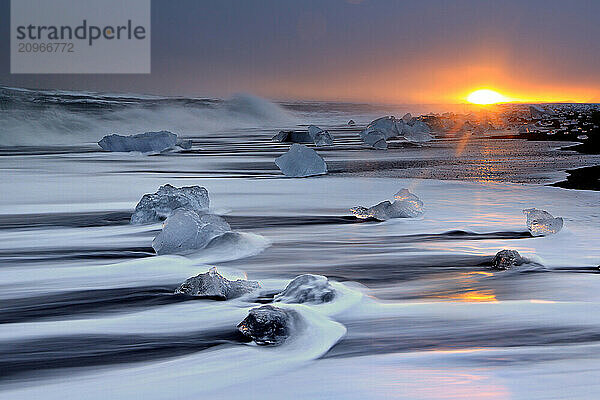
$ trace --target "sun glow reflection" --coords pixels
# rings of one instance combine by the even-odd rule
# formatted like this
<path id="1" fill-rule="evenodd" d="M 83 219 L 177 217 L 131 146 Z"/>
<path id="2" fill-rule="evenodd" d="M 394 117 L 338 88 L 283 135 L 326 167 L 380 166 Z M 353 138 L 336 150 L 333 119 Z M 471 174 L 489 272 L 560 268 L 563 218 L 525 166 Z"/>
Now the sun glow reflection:
<path id="1" fill-rule="evenodd" d="M 473 92 L 468 95 L 467 100 L 471 103 L 475 104 L 484 105 L 492 104 L 509 101 L 506 97 L 499 93 L 495 91 L 487 89 L 481 89 Z"/>

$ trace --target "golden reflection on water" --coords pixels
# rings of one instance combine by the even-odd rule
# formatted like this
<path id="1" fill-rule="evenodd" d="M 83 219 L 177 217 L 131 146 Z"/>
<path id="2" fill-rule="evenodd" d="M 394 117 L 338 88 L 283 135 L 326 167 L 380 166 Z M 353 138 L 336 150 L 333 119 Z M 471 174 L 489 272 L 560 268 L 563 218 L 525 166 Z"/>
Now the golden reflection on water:
<path id="1" fill-rule="evenodd" d="M 493 288 L 487 287 L 481 287 L 480 278 L 485 277 L 493 276 L 493 273 L 480 271 L 471 271 L 469 272 L 461 272 L 452 277 L 448 278 L 449 282 L 453 283 L 453 289 L 441 291 L 437 291 L 428 296 L 429 298 L 452 301 L 467 302 L 498 302 Z"/>
<path id="2" fill-rule="evenodd" d="M 390 398 L 396 398 L 392 393 L 403 393 L 397 398 L 430 399 L 442 400 L 447 399 L 464 400 L 468 399 L 479 400 L 502 400 L 511 398 L 510 391 L 489 374 L 489 369 L 481 368 L 429 368 L 425 367 L 408 369 L 404 367 L 399 367 L 385 372 L 386 386 L 392 391 Z"/>

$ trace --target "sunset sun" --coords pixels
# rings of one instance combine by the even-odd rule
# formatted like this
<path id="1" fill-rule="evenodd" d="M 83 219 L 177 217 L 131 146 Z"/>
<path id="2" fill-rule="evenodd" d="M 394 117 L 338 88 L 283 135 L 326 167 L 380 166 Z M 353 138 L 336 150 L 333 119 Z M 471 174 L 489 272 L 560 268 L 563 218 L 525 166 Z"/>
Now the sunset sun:
<path id="1" fill-rule="evenodd" d="M 482 90 L 477 90 L 473 92 L 468 95 L 467 99 L 470 103 L 482 105 L 493 104 L 502 102 L 506 102 L 508 99 L 501 94 L 495 91 L 487 89 L 480 89 Z"/>

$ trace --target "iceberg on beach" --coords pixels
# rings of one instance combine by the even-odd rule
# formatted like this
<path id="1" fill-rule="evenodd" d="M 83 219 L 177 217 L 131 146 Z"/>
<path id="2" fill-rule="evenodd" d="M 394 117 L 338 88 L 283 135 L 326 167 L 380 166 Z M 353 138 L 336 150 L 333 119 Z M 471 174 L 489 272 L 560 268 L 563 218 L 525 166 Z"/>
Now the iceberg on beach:
<path id="1" fill-rule="evenodd" d="M 283 343 L 293 332 L 299 322 L 299 316 L 295 311 L 281 308 L 270 305 L 250 309 L 248 316 L 236 326 L 242 334 L 252 339 L 257 345 L 278 345 Z"/>
<path id="2" fill-rule="evenodd" d="M 402 119 L 397 119 L 392 116 L 381 117 L 371 122 L 360 134 L 360 136 L 363 142 L 377 149 L 387 149 L 387 144 L 386 140 L 395 137 L 401 137 L 410 142 L 426 142 L 432 140 L 431 129 L 428 124 L 423 121 L 418 120 L 408 112 Z"/>
<path id="3" fill-rule="evenodd" d="M 198 186 L 183 187 L 179 188 L 167 184 L 160 187 L 156 193 L 152 194 L 145 194 L 138 203 L 130 220 L 132 224 L 141 224 L 158 222 L 166 218 L 179 208 L 186 208 L 200 213 L 208 211 L 209 205 L 209 197 L 206 188 Z"/>
<path id="4" fill-rule="evenodd" d="M 362 131 L 359 134 L 364 143 L 369 145 L 376 149 L 387 149 L 387 144 L 386 139 L 393 137 L 399 136 L 397 121 L 393 116 L 385 116 L 377 119 L 368 124 L 366 128 Z"/>
<path id="5" fill-rule="evenodd" d="M 405 123 L 410 125 L 414 123 L 416 119 L 417 118 L 413 117 L 411 113 L 406 113 L 402 118 L 401 120 Z"/>
<path id="6" fill-rule="evenodd" d="M 527 226 L 530 232 L 534 236 L 544 236 L 557 233 L 563 228 L 563 219 L 560 217 L 555 217 L 546 211 L 533 208 L 525 209 L 523 211 L 527 218 Z"/>
<path id="7" fill-rule="evenodd" d="M 418 120 L 411 125 L 407 124 L 402 124 L 401 132 L 401 136 L 405 138 L 408 142 L 418 142 L 416 143 L 427 142 L 433 140 L 433 136 L 431 134 L 431 128 L 425 122 Z"/>
<path id="8" fill-rule="evenodd" d="M 352 208 L 351 211 L 357 218 L 364 219 L 373 218 L 382 221 L 395 218 L 413 218 L 423 214 L 423 203 L 417 196 L 413 194 L 407 189 L 402 189 L 394 195 L 394 201 L 392 202 L 386 200 L 381 202 L 374 206 L 367 208 L 368 207 L 359 206 Z"/>
<path id="9" fill-rule="evenodd" d="M 187 150 L 191 149 L 192 147 L 192 140 L 186 139 L 181 139 L 176 142 L 176 145 L 182 149 Z"/>
<path id="10" fill-rule="evenodd" d="M 207 214 L 200 215 L 194 211 L 183 208 L 179 208 L 165 220 L 162 231 L 156 236 L 152 243 L 152 246 L 158 255 L 171 254 L 184 254 L 192 251 L 201 249 L 208 245 L 211 240 L 219 236 L 231 231 L 229 224 L 219 216 Z"/>
<path id="11" fill-rule="evenodd" d="M 113 134 L 105 136 L 97 143 L 103 150 L 114 152 L 139 152 L 143 153 L 160 152 L 173 148 L 177 143 L 177 135 L 167 131 L 161 131 L 157 132 L 149 132 L 128 136 Z"/>
<path id="12" fill-rule="evenodd" d="M 367 126 L 360 134 L 360 135 L 364 142 L 368 144 L 373 145 L 372 143 L 377 143 L 377 141 L 373 142 L 373 139 L 369 139 L 370 137 L 374 138 L 378 138 L 383 137 L 384 140 L 394 137 L 398 137 L 400 133 L 398 129 L 397 120 L 392 116 L 386 116 L 374 120 L 370 123 Z"/>
<path id="13" fill-rule="evenodd" d="M 378 150 L 383 150 L 387 149 L 387 145 L 386 138 L 384 134 L 378 131 L 372 131 L 363 130 L 359 134 L 364 143 Z"/>
<path id="14" fill-rule="evenodd" d="M 327 167 L 325 162 L 322 157 L 318 155 L 315 151 L 301 144 L 294 143 L 290 148 L 288 152 L 282 155 L 275 160 L 275 163 L 282 172 L 285 175 L 289 177 L 303 177 L 326 174 L 327 172 Z"/>
<path id="15" fill-rule="evenodd" d="M 335 296 L 335 291 L 325 276 L 305 274 L 297 277 L 291 281 L 283 291 L 274 297 L 274 302 L 293 303 L 311 303 L 318 304 L 332 301 Z"/>
<path id="16" fill-rule="evenodd" d="M 312 139 L 315 145 L 320 146 L 324 146 L 333 145 L 333 139 L 329 133 L 329 132 L 311 124 L 308 128 L 308 133 Z"/>
<path id="17" fill-rule="evenodd" d="M 303 131 L 299 132 L 295 131 L 284 131 L 282 130 L 276 135 L 271 139 L 274 141 L 280 142 L 303 143 L 313 143 L 313 139 L 309 133 Z"/>
<path id="18" fill-rule="evenodd" d="M 193 296 L 214 298 L 222 300 L 232 299 L 244 295 L 260 288 L 259 282 L 239 279 L 234 281 L 230 281 L 217 272 L 216 267 L 212 267 L 208 272 L 189 278 L 178 288 L 176 289 L 175 294 L 185 294 Z"/>

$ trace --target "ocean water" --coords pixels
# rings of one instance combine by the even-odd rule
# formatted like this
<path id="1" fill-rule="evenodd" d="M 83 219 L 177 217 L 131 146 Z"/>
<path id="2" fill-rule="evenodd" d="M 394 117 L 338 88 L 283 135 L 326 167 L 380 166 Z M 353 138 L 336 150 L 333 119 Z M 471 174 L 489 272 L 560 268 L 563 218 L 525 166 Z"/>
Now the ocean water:
<path id="1" fill-rule="evenodd" d="M 3 88 L 0 97 L 0 399 L 67 399 L 292 398 L 511 399 L 598 398 L 600 387 L 595 378 L 600 367 L 600 193 L 547 186 L 565 176 L 564 170 L 599 163 L 599 157 L 561 149 L 570 144 L 484 137 L 442 137 L 421 146 L 395 141 L 386 152 L 364 148 L 356 132 L 372 119 L 381 115 L 441 111 L 431 106 L 391 106 L 321 103 L 274 103 L 247 95 L 226 100 L 196 99 L 52 91 L 40 92 Z M 329 277 L 338 294 L 333 302 L 320 305 L 288 305 L 301 315 L 306 325 L 279 347 L 261 347 L 242 341 L 235 327 L 258 302 L 251 296 L 226 301 L 192 300 L 171 294 L 187 278 L 213 267 L 230 279 L 242 277 L 260 281 L 264 292 L 280 292 L 294 276 L 309 272 Z M 129 218 L 140 197 L 164 184 L 206 186 L 211 196 L 211 212 L 222 216 L 243 236 L 237 243 L 226 243 L 185 256 L 156 256 L 150 244 L 162 225 L 129 226 Z M 331 131 L 335 146 L 316 149 L 328 162 L 329 175 L 295 180 L 283 177 L 272 161 L 289 146 L 269 140 L 280 129 L 299 129 L 314 122 Z M 108 133 L 129 134 L 166 129 L 193 141 L 192 150 L 150 155 L 102 152 L 95 142 Z M 369 206 L 392 197 L 400 188 L 408 188 L 424 201 L 425 213 L 419 218 L 376 222 L 356 220 L 348 210 L 355 205 Z M 528 233 L 522 208 L 539 207 L 564 218 L 564 228 L 556 235 L 534 238 Z M 496 251 L 513 248 L 538 265 L 504 272 L 488 269 Z M 345 124 L 351 117 L 359 124 L 355 129 Z"/>

